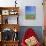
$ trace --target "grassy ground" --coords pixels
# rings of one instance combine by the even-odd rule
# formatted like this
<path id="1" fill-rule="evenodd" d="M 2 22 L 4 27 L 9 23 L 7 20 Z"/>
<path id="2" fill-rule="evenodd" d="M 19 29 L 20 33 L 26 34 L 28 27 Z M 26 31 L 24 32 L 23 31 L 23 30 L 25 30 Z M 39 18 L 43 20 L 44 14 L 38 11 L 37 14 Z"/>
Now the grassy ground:
<path id="1" fill-rule="evenodd" d="M 35 19 L 36 15 L 26 15 L 25 18 L 28 19 Z"/>

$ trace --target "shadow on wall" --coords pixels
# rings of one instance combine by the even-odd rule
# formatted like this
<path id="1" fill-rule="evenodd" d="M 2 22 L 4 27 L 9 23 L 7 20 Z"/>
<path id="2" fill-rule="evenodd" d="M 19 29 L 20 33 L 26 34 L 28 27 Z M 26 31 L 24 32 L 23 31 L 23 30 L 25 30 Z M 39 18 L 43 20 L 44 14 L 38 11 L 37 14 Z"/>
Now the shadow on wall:
<path id="1" fill-rule="evenodd" d="M 21 26 L 20 29 L 19 35 L 20 43 L 22 39 L 24 35 L 24 34 L 28 28 L 31 28 L 35 31 L 40 42 L 43 43 L 43 33 L 42 26 L 31 26 L 33 27 L 27 26 Z"/>

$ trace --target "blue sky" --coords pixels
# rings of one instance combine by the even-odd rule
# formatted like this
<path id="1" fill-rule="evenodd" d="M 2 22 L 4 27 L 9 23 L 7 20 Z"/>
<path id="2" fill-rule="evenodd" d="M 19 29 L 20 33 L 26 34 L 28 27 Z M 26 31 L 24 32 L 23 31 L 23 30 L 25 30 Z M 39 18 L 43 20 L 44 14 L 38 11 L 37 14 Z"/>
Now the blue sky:
<path id="1" fill-rule="evenodd" d="M 25 12 L 28 13 L 36 13 L 36 7 L 34 6 L 26 6 L 25 8 Z"/>

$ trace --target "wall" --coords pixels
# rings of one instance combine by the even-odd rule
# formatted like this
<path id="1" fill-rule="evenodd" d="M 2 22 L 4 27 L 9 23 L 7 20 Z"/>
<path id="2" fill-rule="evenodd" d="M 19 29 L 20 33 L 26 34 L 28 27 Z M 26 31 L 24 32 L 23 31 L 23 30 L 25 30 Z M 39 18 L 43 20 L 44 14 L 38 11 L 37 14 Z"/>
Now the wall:
<path id="1" fill-rule="evenodd" d="M 16 0 L 0 0 L 0 6 L 3 7 L 10 7 L 14 6 L 15 3 L 13 2 Z"/>
<path id="2" fill-rule="evenodd" d="M 22 26 L 43 26 L 43 8 L 42 4 L 43 0 L 32 0 L 34 1 L 30 0 L 17 0 L 18 5 L 16 5 L 20 7 L 20 11 L 19 24 Z M 36 19 L 34 20 L 26 20 L 25 17 L 25 6 L 36 6 Z M 6 0 L 0 0 L 0 6 L 4 7 L 5 5 L 5 7 L 8 6 L 9 7 L 10 6 L 14 6 L 15 5 L 14 1 L 16 0 L 8 0 L 10 1 Z"/>
<path id="3" fill-rule="evenodd" d="M 46 26 L 46 0 L 44 0 L 44 26 Z"/>
<path id="4" fill-rule="evenodd" d="M 31 1 L 27 0 L 22 0 L 17 2 L 20 2 L 21 8 L 19 9 L 21 9 L 20 13 L 20 17 L 21 21 L 20 19 L 20 25 L 25 26 L 43 26 L 43 11 L 42 0 L 32 0 L 34 1 L 30 0 Z M 25 6 L 36 6 L 36 19 L 34 20 L 25 20 Z M 28 2 L 28 3 L 27 4 L 27 2 Z"/>

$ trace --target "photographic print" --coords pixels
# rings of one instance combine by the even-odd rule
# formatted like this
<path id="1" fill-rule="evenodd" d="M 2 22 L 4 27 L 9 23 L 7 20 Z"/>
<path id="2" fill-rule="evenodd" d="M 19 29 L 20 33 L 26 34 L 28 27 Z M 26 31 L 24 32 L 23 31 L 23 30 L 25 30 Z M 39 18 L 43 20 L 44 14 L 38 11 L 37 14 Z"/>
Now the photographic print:
<path id="1" fill-rule="evenodd" d="M 28 19 L 35 19 L 36 17 L 36 6 L 25 6 L 25 18 Z"/>

